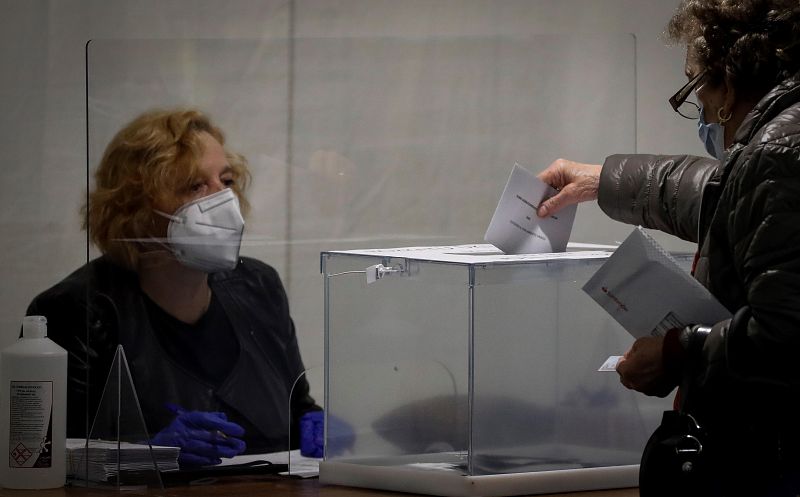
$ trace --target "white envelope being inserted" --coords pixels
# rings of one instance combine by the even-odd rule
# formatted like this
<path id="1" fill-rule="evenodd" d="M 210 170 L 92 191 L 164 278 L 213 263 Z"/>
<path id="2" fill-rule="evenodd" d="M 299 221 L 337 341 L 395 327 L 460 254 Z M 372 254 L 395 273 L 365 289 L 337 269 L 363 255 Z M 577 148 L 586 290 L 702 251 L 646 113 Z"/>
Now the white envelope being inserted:
<path id="1" fill-rule="evenodd" d="M 564 252 L 569 240 L 577 208 L 577 204 L 566 207 L 553 215 L 541 219 L 536 212 L 541 202 L 558 193 L 555 189 L 540 180 L 534 174 L 515 164 L 484 237 L 484 240 L 492 244 L 507 254 L 515 254 Z"/>

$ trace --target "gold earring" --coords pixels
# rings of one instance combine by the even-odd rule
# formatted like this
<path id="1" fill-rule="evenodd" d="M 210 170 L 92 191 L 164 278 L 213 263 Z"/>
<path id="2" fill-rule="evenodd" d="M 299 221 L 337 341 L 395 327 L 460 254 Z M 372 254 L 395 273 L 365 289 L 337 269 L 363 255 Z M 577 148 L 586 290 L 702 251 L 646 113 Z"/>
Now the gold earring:
<path id="1" fill-rule="evenodd" d="M 719 124 L 724 124 L 729 121 L 732 117 L 732 111 L 726 116 L 728 117 L 723 117 L 722 112 L 723 112 L 723 108 L 719 108 L 717 113 L 718 121 L 719 119 Z"/>

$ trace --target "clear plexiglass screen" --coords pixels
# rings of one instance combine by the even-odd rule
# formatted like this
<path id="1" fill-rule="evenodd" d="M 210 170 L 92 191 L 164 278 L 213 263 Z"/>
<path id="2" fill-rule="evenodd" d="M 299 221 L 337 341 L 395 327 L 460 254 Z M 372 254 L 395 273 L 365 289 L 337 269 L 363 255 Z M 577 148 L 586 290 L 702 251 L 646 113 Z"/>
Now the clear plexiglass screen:
<path id="1" fill-rule="evenodd" d="M 274 266 L 286 290 L 305 368 L 321 369 L 325 355 L 323 282 L 318 274 L 321 251 L 353 248 L 469 243 L 481 241 L 511 168 L 516 162 L 535 173 L 560 156 L 589 161 L 620 151 L 636 151 L 635 37 L 623 34 L 543 34 L 526 36 L 442 36 L 410 39 L 377 37 L 169 40 L 97 39 L 87 45 L 88 187 L 93 188 L 93 173 L 114 133 L 140 113 L 156 108 L 195 107 L 208 114 L 226 135 L 226 146 L 247 158 L 252 178 L 241 254 Z M 347 412 L 349 400 L 324 394 L 321 375 L 310 375 L 311 394 L 321 406 L 328 397 L 328 414 L 340 414 L 358 437 L 346 436 L 330 455 L 378 456 L 422 452 L 455 454 L 459 462 L 469 447 L 489 453 L 496 448 L 468 429 L 466 402 L 469 391 L 468 335 L 464 334 L 471 318 L 479 332 L 481 315 L 472 316 L 463 295 L 468 275 L 435 265 L 420 268 L 417 286 L 362 293 L 346 289 L 361 280 L 342 280 L 343 289 L 331 292 L 331 322 L 338 322 L 330 351 L 344 347 L 359 358 L 329 381 L 348 386 L 352 378 L 370 381 L 361 386 L 369 393 L 393 392 L 389 399 L 377 400 L 357 413 Z M 585 242 L 614 242 L 625 235 L 591 221 L 601 215 L 595 205 L 580 206 L 575 228 Z M 393 415 L 411 416 L 414 441 L 393 426 Z M 560 394 L 541 392 L 532 401 L 547 408 Z M 368 322 L 348 323 L 362 314 L 351 306 L 373 309 Z M 533 432 L 520 438 L 522 444 L 542 443 Z M 376 333 L 375 339 L 361 341 L 359 333 Z M 474 394 L 492 383 L 474 382 Z M 448 436 L 441 440 L 440 424 L 448 424 Z M 481 357 L 480 336 L 475 343 L 475 358 Z M 549 373 L 580 381 L 557 369 Z M 487 297 L 493 292 L 488 283 L 481 287 Z M 136 363 L 131 370 L 136 385 Z"/>

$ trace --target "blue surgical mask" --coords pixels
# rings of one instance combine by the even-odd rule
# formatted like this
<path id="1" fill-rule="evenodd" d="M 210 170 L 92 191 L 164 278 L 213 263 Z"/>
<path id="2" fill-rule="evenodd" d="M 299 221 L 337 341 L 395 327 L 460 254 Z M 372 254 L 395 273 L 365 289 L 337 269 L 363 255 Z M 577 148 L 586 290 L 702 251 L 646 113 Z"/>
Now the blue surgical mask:
<path id="1" fill-rule="evenodd" d="M 706 123 L 704 117 L 704 110 L 702 106 L 700 108 L 700 114 L 698 122 L 698 134 L 701 141 L 704 145 L 707 152 L 713 157 L 719 160 L 723 160 L 724 148 L 724 127 L 718 123 Z"/>

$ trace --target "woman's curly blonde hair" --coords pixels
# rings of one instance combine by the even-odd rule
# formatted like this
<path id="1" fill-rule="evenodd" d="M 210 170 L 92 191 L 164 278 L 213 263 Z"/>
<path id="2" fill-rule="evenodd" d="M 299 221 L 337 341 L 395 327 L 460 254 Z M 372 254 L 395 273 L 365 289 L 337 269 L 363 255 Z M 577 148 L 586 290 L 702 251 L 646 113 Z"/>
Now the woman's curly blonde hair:
<path id="1" fill-rule="evenodd" d="M 135 271 L 145 244 L 129 241 L 164 236 L 156 230 L 161 225 L 160 218 L 154 211 L 157 205 L 170 205 L 173 209 L 179 207 L 178 192 L 188 191 L 198 178 L 198 166 L 203 152 L 202 133 L 209 133 L 224 147 L 225 140 L 222 131 L 211 122 L 208 116 L 195 109 L 152 110 L 140 115 L 120 130 L 109 143 L 94 175 L 95 187 L 89 194 L 87 205 L 83 206 L 84 225 L 92 242 L 113 261 Z M 231 167 L 234 183 L 232 188 L 239 198 L 243 216 L 250 208 L 244 193 L 251 178 L 246 159 L 225 149 L 225 153 Z"/>

